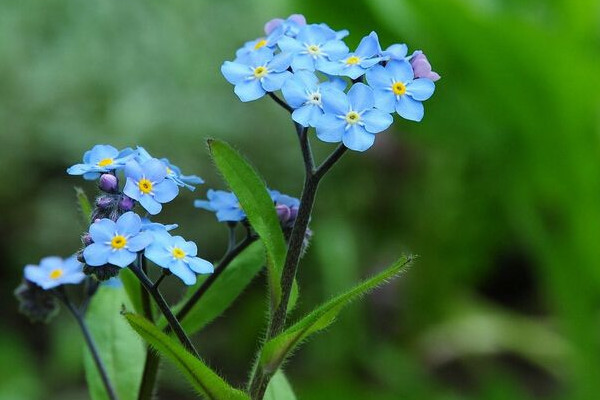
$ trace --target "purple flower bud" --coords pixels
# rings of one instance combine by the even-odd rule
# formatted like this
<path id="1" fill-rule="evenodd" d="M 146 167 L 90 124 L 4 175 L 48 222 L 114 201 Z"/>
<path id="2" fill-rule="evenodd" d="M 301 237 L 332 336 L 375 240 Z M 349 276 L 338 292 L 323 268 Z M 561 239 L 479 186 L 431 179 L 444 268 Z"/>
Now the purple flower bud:
<path id="1" fill-rule="evenodd" d="M 285 205 L 281 204 L 280 204 L 276 206 L 276 212 L 281 222 L 284 223 L 288 222 L 290 219 L 291 211 L 289 207 Z"/>
<path id="2" fill-rule="evenodd" d="M 96 207 L 100 208 L 101 209 L 106 209 L 110 207 L 112 202 L 112 201 L 111 197 L 107 196 L 99 196 L 96 200 Z"/>
<path id="3" fill-rule="evenodd" d="M 296 217 L 297 219 L 298 211 L 298 207 L 291 207 L 290 210 L 290 221 L 295 221 Z"/>
<path id="4" fill-rule="evenodd" d="M 130 211 L 134 208 L 135 204 L 135 201 L 129 197 L 125 195 L 123 195 L 120 200 L 119 203 L 119 208 L 123 211 Z"/>
<path id="5" fill-rule="evenodd" d="M 98 185 L 101 190 L 108 193 L 116 193 L 118 190 L 118 181 L 117 177 L 111 174 L 102 174 L 99 180 L 99 181 Z"/>
<path id="6" fill-rule="evenodd" d="M 93 243 L 93 241 L 90 234 L 86 232 L 81 236 L 81 240 L 84 245 L 87 246 L 88 246 Z"/>
<path id="7" fill-rule="evenodd" d="M 413 68 L 415 78 L 426 78 L 430 79 L 435 82 L 440 79 L 440 75 L 433 71 L 431 66 L 425 54 L 421 51 L 415 51 L 411 57 L 410 62 Z"/>
<path id="8" fill-rule="evenodd" d="M 276 18 L 267 22 L 264 27 L 265 35 L 269 35 L 276 29 L 286 21 L 281 18 Z M 296 24 L 300 27 L 306 25 L 306 18 L 301 14 L 291 14 L 287 19 L 287 20 Z"/>

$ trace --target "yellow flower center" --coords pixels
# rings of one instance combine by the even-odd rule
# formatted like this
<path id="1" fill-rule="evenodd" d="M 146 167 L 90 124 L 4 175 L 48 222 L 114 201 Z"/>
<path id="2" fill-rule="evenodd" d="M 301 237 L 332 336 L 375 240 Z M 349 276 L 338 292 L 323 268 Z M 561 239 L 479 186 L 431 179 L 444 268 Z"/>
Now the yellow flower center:
<path id="1" fill-rule="evenodd" d="M 138 186 L 141 192 L 145 194 L 151 193 L 153 188 L 152 182 L 150 180 L 143 178 L 138 182 Z"/>
<path id="2" fill-rule="evenodd" d="M 106 165 L 111 165 L 113 163 L 113 159 L 111 158 L 107 158 L 100 160 L 97 164 L 98 166 L 103 167 L 108 166 Z"/>
<path id="3" fill-rule="evenodd" d="M 267 44 L 267 40 L 263 39 L 262 39 L 258 41 L 257 42 L 254 46 L 254 49 L 257 50 L 263 47 Z"/>
<path id="4" fill-rule="evenodd" d="M 350 111 L 350 112 L 346 114 L 345 119 L 348 124 L 352 125 L 356 123 L 360 120 L 360 116 L 358 113 L 354 111 Z"/>
<path id="5" fill-rule="evenodd" d="M 166 166 L 166 171 L 168 175 L 172 175 L 173 174 L 173 170 L 171 168 L 167 167 Z"/>
<path id="6" fill-rule="evenodd" d="M 346 59 L 346 64 L 350 65 L 354 65 L 360 62 L 360 58 L 356 56 L 351 56 Z"/>
<path id="7" fill-rule="evenodd" d="M 117 235 L 112 238 L 111 243 L 112 248 L 116 250 L 123 248 L 127 244 L 127 240 L 124 236 L 120 235 Z"/>
<path id="8" fill-rule="evenodd" d="M 49 275 L 50 279 L 56 280 L 57 279 L 61 277 L 64 273 L 64 272 L 62 269 L 58 268 L 53 270 L 52 270 Z"/>
<path id="9" fill-rule="evenodd" d="M 186 255 L 186 253 L 181 249 L 177 247 L 174 247 L 172 250 L 172 256 L 177 259 L 179 260 L 183 259 Z"/>
<path id="10" fill-rule="evenodd" d="M 307 47 L 307 49 L 308 53 L 312 55 L 319 55 L 321 52 L 321 50 L 319 46 L 317 45 L 311 45 Z"/>
<path id="11" fill-rule="evenodd" d="M 392 90 L 395 95 L 400 96 L 404 95 L 406 91 L 406 86 L 401 82 L 395 82 L 392 86 Z"/>
<path id="12" fill-rule="evenodd" d="M 254 77 L 258 79 L 259 79 L 265 76 L 268 72 L 267 68 L 263 66 L 259 66 L 254 69 Z"/>

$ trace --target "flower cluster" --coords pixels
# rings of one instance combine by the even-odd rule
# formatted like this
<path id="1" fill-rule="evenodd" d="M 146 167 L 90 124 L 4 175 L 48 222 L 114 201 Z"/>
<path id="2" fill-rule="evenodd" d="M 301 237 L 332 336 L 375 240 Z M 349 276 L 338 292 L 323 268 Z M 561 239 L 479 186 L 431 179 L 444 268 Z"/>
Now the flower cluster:
<path id="1" fill-rule="evenodd" d="M 293 15 L 285 20 L 276 18 L 265 25 L 265 36 L 246 43 L 237 51 L 235 61 L 225 61 L 220 70 L 224 76 L 234 87 L 234 91 L 242 102 L 251 101 L 280 90 L 287 104 L 292 109 L 292 119 L 301 126 L 315 128 L 317 137 L 324 142 L 341 142 L 351 150 L 364 151 L 373 145 L 376 134 L 388 128 L 393 121 L 392 114 L 396 113 L 407 120 L 420 121 L 424 115 L 423 102 L 431 97 L 435 89 L 434 82 L 441 77 L 433 71 L 423 51 L 416 51 L 409 55 L 406 44 L 392 44 L 383 51 L 376 33 L 372 32 L 361 40 L 357 48 L 352 52 L 342 39 L 348 35 L 347 30 L 335 31 L 325 24 L 308 24 L 302 15 Z"/>

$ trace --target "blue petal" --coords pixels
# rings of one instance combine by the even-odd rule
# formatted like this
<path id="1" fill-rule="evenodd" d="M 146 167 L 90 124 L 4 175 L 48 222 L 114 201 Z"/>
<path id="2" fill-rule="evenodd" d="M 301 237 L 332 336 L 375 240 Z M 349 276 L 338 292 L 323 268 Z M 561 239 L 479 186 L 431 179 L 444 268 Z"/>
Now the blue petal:
<path id="1" fill-rule="evenodd" d="M 396 97 L 392 91 L 375 90 L 374 93 L 375 103 L 375 107 L 386 112 L 391 113 L 395 112 L 396 102 Z"/>
<path id="2" fill-rule="evenodd" d="M 162 244 L 155 242 L 148 246 L 145 250 L 144 254 L 146 258 L 150 260 L 156 264 L 164 268 L 168 268 L 173 258 L 172 256 L 166 249 Z"/>
<path id="3" fill-rule="evenodd" d="M 346 89 L 347 83 L 343 78 L 341 78 L 333 76 L 328 76 L 328 81 L 323 82 L 320 86 L 323 89 L 327 89 L 331 88 L 336 89 L 340 91 L 344 91 Z"/>
<path id="4" fill-rule="evenodd" d="M 391 125 L 393 121 L 393 117 L 389 113 L 375 109 L 367 111 L 361 116 L 361 120 L 364 122 L 365 130 L 370 133 L 378 133 L 386 129 Z"/>
<path id="5" fill-rule="evenodd" d="M 331 114 L 326 114 L 319 118 L 316 124 L 316 134 L 319 139 L 325 142 L 335 143 L 341 141 L 344 133 L 345 127 L 345 121 Z"/>
<path id="6" fill-rule="evenodd" d="M 108 158 L 113 159 L 118 156 L 119 152 L 115 147 L 108 145 L 95 145 L 91 150 L 89 157 L 89 164 L 96 164 L 100 161 Z"/>
<path id="7" fill-rule="evenodd" d="M 186 254 L 187 255 L 192 256 L 192 257 L 197 255 L 198 249 L 197 251 L 197 246 L 194 242 L 190 241 L 186 241 L 182 238 L 181 237 L 177 237 L 175 238 L 179 238 L 182 240 L 176 242 L 176 245 L 182 249 Z"/>
<path id="8" fill-rule="evenodd" d="M 321 97 L 324 112 L 327 114 L 344 115 L 349 111 L 350 105 L 347 97 L 345 93 L 336 89 L 330 88 L 326 88 L 322 90 L 322 99 Z"/>
<path id="9" fill-rule="evenodd" d="M 424 108 L 421 102 L 417 101 L 405 95 L 400 97 L 399 101 L 397 102 L 396 109 L 399 115 L 406 119 L 418 122 L 421 121 L 424 115 Z"/>
<path id="10" fill-rule="evenodd" d="M 359 151 L 365 151 L 373 145 L 375 139 L 375 135 L 369 133 L 365 130 L 357 125 L 352 125 L 344 134 L 343 138 L 343 142 L 345 146 L 352 150 Z"/>
<path id="11" fill-rule="evenodd" d="M 220 222 L 227 222 L 225 221 L 234 222 L 238 222 L 243 220 L 246 216 L 242 209 L 237 208 L 235 209 L 224 209 L 218 210 L 216 214 L 217 218 Z"/>
<path id="12" fill-rule="evenodd" d="M 131 252 L 126 249 L 121 249 L 110 253 L 108 257 L 108 263 L 124 268 L 131 264 L 135 261 L 136 257 L 136 252 Z"/>
<path id="13" fill-rule="evenodd" d="M 283 36 L 277 43 L 282 52 L 296 53 L 302 51 L 303 47 L 301 43 L 297 41 L 297 40 L 287 36 Z"/>
<path id="14" fill-rule="evenodd" d="M 359 44 L 359 45 L 354 53 L 361 58 L 366 58 L 374 56 L 380 52 L 380 46 L 378 40 L 377 34 L 375 32 L 371 32 L 368 36 L 364 37 Z"/>
<path id="15" fill-rule="evenodd" d="M 142 166 L 143 171 L 146 178 L 153 182 L 159 182 L 166 178 L 167 172 L 167 165 L 163 161 L 153 158 L 153 159 L 146 161 Z"/>
<path id="16" fill-rule="evenodd" d="M 63 265 L 63 269 L 66 271 L 70 272 L 74 272 L 81 271 L 82 269 L 82 265 L 80 261 L 78 260 L 76 255 L 74 255 L 64 260 Z"/>
<path id="17" fill-rule="evenodd" d="M 139 201 L 140 197 L 142 194 L 138 186 L 134 181 L 132 178 L 127 178 L 125 186 L 123 190 L 123 193 L 129 197 L 135 200 Z"/>
<path id="18" fill-rule="evenodd" d="M 252 101 L 264 96 L 265 92 L 259 80 L 255 79 L 249 79 L 238 83 L 234 89 L 235 94 L 239 97 L 241 101 L 245 102 Z"/>
<path id="19" fill-rule="evenodd" d="M 382 66 L 377 64 L 366 72 L 366 79 L 368 83 L 373 89 L 385 90 L 391 88 L 393 81 L 391 73 Z"/>
<path id="20" fill-rule="evenodd" d="M 265 91 L 271 92 L 279 90 L 285 82 L 292 74 L 288 71 L 281 72 L 270 72 L 263 78 L 261 84 Z"/>
<path id="21" fill-rule="evenodd" d="M 58 280 L 60 284 L 78 284 L 83 281 L 86 277 L 86 275 L 81 271 L 75 271 L 77 272 L 72 272 L 68 274 L 66 274 L 62 276 Z"/>
<path id="22" fill-rule="evenodd" d="M 125 165 L 124 173 L 127 178 L 132 178 L 136 181 L 138 181 L 142 178 L 143 174 L 143 170 L 139 163 L 133 160 L 130 161 Z"/>
<path id="23" fill-rule="evenodd" d="M 306 99 L 306 93 L 305 86 L 303 86 L 299 79 L 294 75 L 284 83 L 281 89 L 283 96 L 286 101 L 292 108 L 296 108 L 301 107 L 305 103 Z"/>
<path id="24" fill-rule="evenodd" d="M 205 274 L 214 273 L 214 268 L 213 264 L 205 260 L 198 257 L 191 257 L 187 259 L 189 268 L 196 273 Z"/>
<path id="25" fill-rule="evenodd" d="M 344 64 L 338 61 L 327 61 L 322 59 L 318 59 L 316 65 L 316 69 L 327 74 L 332 75 L 342 75 L 344 70 Z"/>
<path id="26" fill-rule="evenodd" d="M 169 269 L 172 273 L 180 278 L 187 285 L 192 285 L 196 283 L 196 276 L 190 269 L 186 264 L 181 261 L 176 261 L 171 263 Z"/>
<path id="27" fill-rule="evenodd" d="M 386 66 L 386 70 L 390 72 L 392 77 L 395 81 L 399 81 L 405 83 L 410 82 L 414 78 L 414 74 L 412 66 L 406 61 L 391 60 Z"/>
<path id="28" fill-rule="evenodd" d="M 133 237 L 128 240 L 127 245 L 129 250 L 134 252 L 138 252 L 146 248 L 149 244 L 153 242 L 154 238 L 153 234 L 149 232 L 142 232 L 137 235 Z"/>
<path id="29" fill-rule="evenodd" d="M 418 101 L 423 101 L 429 99 L 433 95 L 435 88 L 434 82 L 429 79 L 425 78 L 420 78 L 414 80 L 406 86 L 406 93 L 414 99 Z"/>
<path id="30" fill-rule="evenodd" d="M 77 164 L 72 166 L 67 169 L 67 173 L 70 175 L 82 175 L 90 171 L 91 167 L 87 164 Z"/>
<path id="31" fill-rule="evenodd" d="M 305 70 L 310 71 L 315 71 L 315 59 L 311 55 L 307 54 L 296 54 L 291 62 L 291 66 L 294 72 L 299 71 Z"/>
<path id="32" fill-rule="evenodd" d="M 283 52 L 278 54 L 269 62 L 267 66 L 270 71 L 279 72 L 284 71 L 288 69 L 291 63 L 293 57 L 292 54 Z"/>
<path id="33" fill-rule="evenodd" d="M 332 61 L 335 61 L 339 60 L 349 53 L 349 49 L 343 41 L 339 40 L 335 40 L 325 43 L 321 48 L 322 51 L 327 54 L 327 58 Z"/>
<path id="34" fill-rule="evenodd" d="M 162 205 L 158 202 L 151 196 L 146 194 L 142 194 L 144 195 L 141 195 L 139 201 L 142 206 L 146 211 L 152 215 L 155 215 L 159 213 L 162 209 Z"/>
<path id="35" fill-rule="evenodd" d="M 111 240 L 114 234 L 116 228 L 116 224 L 111 219 L 104 218 L 95 222 L 90 226 L 89 231 L 93 241 L 99 243 L 103 243 Z"/>
<path id="36" fill-rule="evenodd" d="M 292 119 L 296 122 L 305 127 L 311 126 L 314 127 L 318 119 L 323 113 L 321 109 L 316 105 L 312 105 L 308 104 L 297 109 L 292 113 Z"/>
<path id="37" fill-rule="evenodd" d="M 42 287 L 42 282 L 48 279 L 48 272 L 39 267 L 32 265 L 27 265 L 24 269 L 24 275 L 25 279 L 29 281 L 37 284 Z"/>
<path id="38" fill-rule="evenodd" d="M 122 235 L 136 235 L 140 231 L 142 223 L 141 224 L 141 219 L 136 213 L 129 211 L 120 216 L 116 223 L 116 227 L 112 232 L 117 232 Z"/>
<path id="39" fill-rule="evenodd" d="M 106 264 L 109 256 L 112 251 L 111 247 L 105 244 L 97 243 L 93 243 L 86 247 L 83 252 L 83 256 L 87 265 L 94 266 L 100 266 Z"/>
<path id="40" fill-rule="evenodd" d="M 400 60 L 405 58 L 407 54 L 408 50 L 408 48 L 406 44 L 394 44 L 390 46 L 383 52 L 384 55 L 388 55 L 393 59 L 395 59 Z"/>
<path id="41" fill-rule="evenodd" d="M 63 259 L 57 256 L 48 256 L 50 257 L 45 257 L 41 259 L 39 268 L 44 271 L 50 272 L 51 271 L 58 268 L 63 268 Z"/>
<path id="42" fill-rule="evenodd" d="M 252 68 L 245 64 L 237 63 L 238 62 L 225 61 L 221 67 L 221 72 L 227 81 L 233 85 L 236 85 L 241 82 L 245 80 L 247 77 L 252 76 Z"/>
<path id="43" fill-rule="evenodd" d="M 375 103 L 372 89 L 366 85 L 362 83 L 355 83 L 350 89 L 347 94 L 348 100 L 352 109 L 356 111 L 361 112 L 365 110 L 373 108 Z"/>
<path id="44" fill-rule="evenodd" d="M 361 76 L 367 71 L 359 65 L 352 65 L 342 69 L 342 70 L 339 75 L 347 76 L 354 80 L 355 80 Z"/>
<path id="45" fill-rule="evenodd" d="M 210 202 L 206 200 L 195 200 L 194 203 L 194 207 L 203 209 L 214 212 L 215 211 L 217 211 L 212 207 Z"/>
<path id="46" fill-rule="evenodd" d="M 179 189 L 177 185 L 173 181 L 169 180 L 165 180 L 153 186 L 154 199 L 160 203 L 164 203 L 168 202 L 172 200 L 178 195 Z"/>

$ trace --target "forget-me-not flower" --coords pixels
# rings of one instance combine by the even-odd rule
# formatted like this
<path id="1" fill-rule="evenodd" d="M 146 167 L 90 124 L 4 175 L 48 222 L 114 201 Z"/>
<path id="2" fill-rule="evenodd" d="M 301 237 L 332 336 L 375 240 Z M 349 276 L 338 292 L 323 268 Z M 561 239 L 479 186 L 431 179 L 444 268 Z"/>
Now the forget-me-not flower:
<path id="1" fill-rule="evenodd" d="M 392 44 L 385 50 L 381 52 L 382 57 L 391 60 L 405 60 L 407 56 L 408 50 L 408 46 L 405 44 Z"/>
<path id="2" fill-rule="evenodd" d="M 391 124 L 393 120 L 390 114 L 375 108 L 375 101 L 372 89 L 361 83 L 355 83 L 346 94 L 336 89 L 325 89 L 322 96 L 324 115 L 320 117 L 316 125 L 316 134 L 319 139 L 326 142 L 343 142 L 347 148 L 357 151 L 364 151 L 373 145 L 375 138 L 375 134 L 387 129 Z"/>
<path id="3" fill-rule="evenodd" d="M 166 172 L 167 172 L 166 177 L 174 182 L 181 187 L 185 187 L 193 192 L 196 188 L 192 185 L 204 184 L 203 179 L 195 175 L 183 175 L 179 167 L 173 164 L 166 158 L 159 159 L 164 163 Z M 153 158 L 145 148 L 137 146 L 135 160 L 141 163 L 143 163 Z"/>
<path id="4" fill-rule="evenodd" d="M 140 163 L 133 160 L 128 162 L 125 167 L 125 175 L 127 179 L 123 192 L 131 198 L 138 201 L 146 211 L 153 215 L 158 214 L 162 209 L 162 203 L 166 203 L 174 199 L 177 195 L 179 191 L 177 184 L 173 180 L 167 179 L 167 170 L 165 164 L 159 160 L 154 158 Z"/>
<path id="5" fill-rule="evenodd" d="M 367 70 L 384 59 L 379 54 L 381 49 L 376 32 L 371 32 L 368 36 L 364 37 L 359 44 L 355 52 L 346 54 L 336 61 L 328 61 L 320 63 L 319 70 L 325 73 L 332 75 L 348 76 L 352 79 L 356 79 L 363 75 Z"/>
<path id="6" fill-rule="evenodd" d="M 83 265 L 78 261 L 76 256 L 74 255 L 66 259 L 56 256 L 46 257 L 41 260 L 39 265 L 27 265 L 24 269 L 24 275 L 25 279 L 36 284 L 45 290 L 51 289 L 60 285 L 67 284 L 78 284 L 86 277 L 82 271 Z"/>
<path id="7" fill-rule="evenodd" d="M 207 200 L 194 200 L 194 207 L 199 208 L 214 212 L 219 222 L 238 222 L 243 220 L 247 217 L 234 193 L 220 190 L 209 189 L 207 192 Z"/>
<path id="8" fill-rule="evenodd" d="M 255 100 L 265 95 L 266 92 L 272 92 L 280 89 L 284 82 L 291 74 L 287 69 L 290 65 L 292 55 L 288 53 L 280 53 L 273 56 L 273 50 L 264 47 L 251 53 L 240 62 L 233 62 L 227 61 L 222 65 L 221 70 L 224 76 L 231 84 L 235 85 L 234 91 L 241 101 L 246 102 Z"/>
<path id="9" fill-rule="evenodd" d="M 432 80 L 425 78 L 414 79 L 413 67 L 406 61 L 400 61 L 392 60 L 384 67 L 380 65 L 373 67 L 366 75 L 367 81 L 375 92 L 375 101 L 376 107 L 387 112 L 393 113 L 395 111 L 401 116 L 406 119 L 419 122 L 423 117 L 424 113 L 424 108 L 421 102 L 431 97 L 435 89 L 435 85 Z"/>
<path id="10" fill-rule="evenodd" d="M 318 118 L 323 114 L 321 96 L 321 90 L 331 87 L 341 90 L 345 90 L 346 82 L 340 78 L 332 77 L 332 80 L 321 83 L 315 74 L 311 72 L 302 70 L 293 74 L 284 84 L 281 89 L 284 97 L 289 106 L 293 108 L 292 119 L 301 125 L 306 127 L 310 126 L 314 127 Z"/>
<path id="11" fill-rule="evenodd" d="M 292 53 L 293 57 L 291 64 L 293 71 L 304 70 L 313 71 L 320 68 L 321 63 L 325 61 L 334 61 L 338 60 L 348 53 L 349 49 L 343 41 L 337 39 L 336 34 L 331 28 L 313 24 L 302 27 L 295 38 L 284 36 L 277 43 L 282 52 Z"/>
<path id="12" fill-rule="evenodd" d="M 98 178 L 103 173 L 124 168 L 126 162 L 132 158 L 135 154 L 133 150 L 129 148 L 120 151 L 114 147 L 109 145 L 95 145 L 92 149 L 85 152 L 83 158 L 83 163 L 73 165 L 67 169 L 67 173 L 71 175 L 82 175 L 85 180 L 93 180 Z"/>
<path id="13" fill-rule="evenodd" d="M 213 273 L 214 269 L 213 264 L 201 258 L 197 257 L 197 248 L 196 244 L 190 241 L 186 241 L 180 236 L 172 236 L 165 231 L 154 231 L 155 241 L 146 248 L 144 253 L 145 257 L 162 267 L 169 270 L 174 274 L 183 280 L 186 285 L 192 285 L 196 283 L 196 273 L 203 274 Z"/>
<path id="14" fill-rule="evenodd" d="M 87 265 L 94 267 L 97 266 L 102 266 L 108 263 L 123 268 L 131 264 L 136 258 L 137 253 L 147 247 L 153 240 L 153 234 L 147 231 L 141 231 L 142 224 L 141 219 L 138 215 L 130 211 L 120 216 L 116 222 L 106 218 L 98 220 L 91 225 L 89 231 L 93 243 L 86 247 L 83 252 L 83 256 Z"/>

